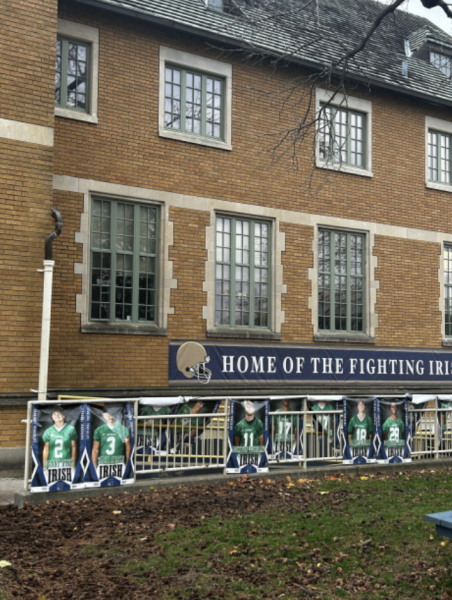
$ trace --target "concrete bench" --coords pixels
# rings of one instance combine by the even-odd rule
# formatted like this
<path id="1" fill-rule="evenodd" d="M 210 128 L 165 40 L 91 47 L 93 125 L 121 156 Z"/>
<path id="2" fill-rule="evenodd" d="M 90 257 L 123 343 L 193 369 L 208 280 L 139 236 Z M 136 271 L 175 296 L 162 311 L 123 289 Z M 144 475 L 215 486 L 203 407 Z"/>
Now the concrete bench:
<path id="1" fill-rule="evenodd" d="M 436 534 L 452 539 L 452 511 L 445 511 L 447 512 L 436 513 L 425 516 L 425 520 L 432 523 L 436 525 Z"/>

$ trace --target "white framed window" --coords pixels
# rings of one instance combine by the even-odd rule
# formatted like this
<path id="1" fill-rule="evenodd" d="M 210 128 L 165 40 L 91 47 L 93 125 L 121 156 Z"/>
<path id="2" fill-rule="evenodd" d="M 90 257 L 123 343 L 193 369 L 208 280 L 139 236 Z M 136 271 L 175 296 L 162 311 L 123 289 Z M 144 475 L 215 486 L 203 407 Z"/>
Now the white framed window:
<path id="1" fill-rule="evenodd" d="M 430 188 L 445 191 L 452 192 L 452 122 L 446 121 L 431 117 L 425 117 L 425 152 L 426 160 L 425 173 L 426 186 Z"/>
<path id="2" fill-rule="evenodd" d="M 215 327 L 225 327 L 269 328 L 271 277 L 271 225 L 268 221 L 218 214 L 216 218 L 216 245 L 215 306 Z"/>
<path id="3" fill-rule="evenodd" d="M 451 77 L 451 57 L 447 55 L 438 52 L 430 51 L 430 63 L 437 68 L 447 77 Z"/>
<path id="4" fill-rule="evenodd" d="M 232 151 L 231 133 L 232 66 L 223 62 L 160 46 L 159 114 L 159 136 L 168 138 Z"/>
<path id="5" fill-rule="evenodd" d="M 331 218 L 325 219 L 315 227 L 313 244 L 314 254 L 314 267 L 309 270 L 309 278 L 312 283 L 312 296 L 309 303 L 312 311 L 312 323 L 314 331 L 314 340 L 324 342 L 338 342 L 375 343 L 375 334 L 378 323 L 378 316 L 376 312 L 376 291 L 379 285 L 375 278 L 377 260 L 373 253 L 376 231 L 356 229 L 356 222 Z"/>
<path id="6" fill-rule="evenodd" d="M 56 45 L 55 80 L 55 115 L 61 117 L 93 123 L 98 123 L 98 85 L 99 63 L 99 29 L 62 19 L 58 19 L 58 31 Z"/>
<path id="7" fill-rule="evenodd" d="M 287 292 L 286 286 L 283 282 L 282 254 L 285 249 L 285 234 L 279 229 L 279 222 L 270 211 L 259 207 L 246 212 L 229 210 L 224 205 L 222 209 L 212 210 L 210 224 L 206 229 L 206 248 L 208 257 L 205 267 L 205 279 L 203 285 L 203 291 L 207 292 L 207 303 L 203 308 L 207 337 L 277 340 L 281 339 L 282 326 L 284 322 L 284 312 L 282 308 L 282 295 Z"/>
<path id="8" fill-rule="evenodd" d="M 318 117 L 316 136 L 316 167 L 324 168 L 351 174 L 372 177 L 372 105 L 369 101 L 333 93 L 322 89 L 316 89 L 316 113 Z"/>

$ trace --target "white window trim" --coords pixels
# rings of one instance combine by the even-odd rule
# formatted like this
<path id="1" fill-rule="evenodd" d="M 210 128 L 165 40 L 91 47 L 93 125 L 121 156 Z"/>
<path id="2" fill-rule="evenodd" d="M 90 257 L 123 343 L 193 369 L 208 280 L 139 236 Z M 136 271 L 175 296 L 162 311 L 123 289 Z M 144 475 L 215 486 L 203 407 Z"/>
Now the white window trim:
<path id="1" fill-rule="evenodd" d="M 426 187 L 432 189 L 449 192 L 452 192 L 452 184 L 447 184 L 435 182 L 429 180 L 428 155 L 428 138 L 429 130 L 433 130 L 447 134 L 452 135 L 452 122 L 451 122 L 427 116 L 425 118 L 425 179 Z"/>
<path id="2" fill-rule="evenodd" d="M 88 100 L 89 112 L 85 113 L 71 109 L 55 106 L 55 116 L 96 124 L 98 123 L 98 91 L 99 69 L 99 30 L 93 27 L 58 18 L 58 35 L 80 41 L 90 43 L 89 84 L 89 96 Z"/>
<path id="3" fill-rule="evenodd" d="M 309 306 L 311 310 L 314 340 L 325 342 L 332 341 L 374 343 L 378 321 L 378 316 L 376 312 L 377 292 L 380 283 L 375 279 L 375 273 L 377 266 L 377 258 L 373 253 L 376 232 L 373 227 L 369 230 L 356 229 L 356 222 L 350 221 L 350 227 L 347 226 L 347 222 L 337 225 L 337 219 L 325 219 L 314 226 L 313 252 L 314 256 L 314 268 L 308 269 L 308 277 L 312 285 L 312 294 L 309 300 Z M 342 231 L 349 233 L 357 233 L 363 235 L 365 239 L 365 301 L 364 332 L 331 332 L 318 329 L 318 252 L 319 230 Z"/>
<path id="4" fill-rule="evenodd" d="M 210 224 L 206 229 L 206 241 L 207 259 L 205 265 L 205 278 L 202 291 L 207 292 L 207 303 L 203 308 L 203 316 L 205 320 L 208 337 L 222 337 L 259 339 L 280 339 L 283 325 L 285 321 L 285 314 L 282 308 L 282 295 L 287 293 L 287 287 L 283 282 L 283 275 L 282 254 L 285 250 L 285 233 L 280 230 L 280 220 L 269 215 L 263 216 L 259 210 L 251 210 L 247 213 L 240 211 L 215 209 L 211 211 Z M 215 289 L 216 257 L 216 222 L 217 216 L 229 216 L 233 218 L 240 218 L 267 221 L 271 229 L 270 263 L 271 275 L 269 328 L 223 326 L 215 324 Z"/>
<path id="5" fill-rule="evenodd" d="M 232 65 L 219 61 L 195 55 L 182 51 L 160 46 L 159 94 L 159 136 L 171 139 L 232 151 Z M 219 140 L 164 128 L 165 82 L 165 63 L 167 63 L 224 78 L 224 121 L 223 132 L 224 140 Z"/>
<path id="6" fill-rule="evenodd" d="M 168 203 L 161 199 L 158 192 L 110 183 L 90 180 L 83 180 L 72 191 L 83 194 L 83 211 L 80 218 L 80 230 L 75 233 L 75 242 L 82 244 L 82 263 L 74 263 L 74 273 L 82 277 L 82 292 L 76 295 L 76 311 L 81 317 L 81 331 L 85 333 L 109 333 L 140 334 L 149 334 L 166 335 L 168 324 L 168 316 L 175 313 L 170 303 L 171 290 L 177 288 L 177 282 L 173 277 L 173 264 L 169 257 L 169 249 L 173 244 L 173 224 L 170 220 Z M 159 207 L 159 215 L 158 278 L 158 310 L 156 323 L 121 323 L 90 321 L 89 317 L 90 279 L 91 205 L 93 197 L 124 201 Z"/>
<path id="7" fill-rule="evenodd" d="M 335 164 L 329 163 L 320 158 L 319 149 L 319 138 L 318 131 L 320 123 L 318 121 L 316 126 L 317 130 L 315 152 L 315 159 L 316 167 L 334 171 L 367 177 L 373 177 L 372 166 L 372 103 L 369 101 L 352 97 L 337 93 L 335 94 L 331 104 L 333 106 L 360 112 L 366 115 L 365 124 L 365 149 L 364 147 L 366 167 L 362 168 L 355 167 L 343 164 Z M 333 96 L 333 92 L 318 88 L 316 90 L 316 115 L 319 115 L 321 104 L 329 102 Z"/>

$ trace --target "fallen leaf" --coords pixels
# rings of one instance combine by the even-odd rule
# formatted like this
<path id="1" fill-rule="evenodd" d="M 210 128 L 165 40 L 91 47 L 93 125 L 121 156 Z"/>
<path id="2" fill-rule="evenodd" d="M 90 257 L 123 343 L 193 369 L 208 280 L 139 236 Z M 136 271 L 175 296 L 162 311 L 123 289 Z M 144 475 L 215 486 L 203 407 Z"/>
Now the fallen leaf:
<path id="1" fill-rule="evenodd" d="M 236 550 L 232 550 L 229 554 L 232 556 L 240 555 L 238 554 L 240 553 Z"/>
<path id="2" fill-rule="evenodd" d="M 113 512 L 111 513 L 116 515 L 121 514 L 122 511 L 111 511 Z"/>
<path id="3" fill-rule="evenodd" d="M 176 526 L 175 524 L 169 524 L 168 527 L 170 530 L 174 530 Z"/>
<path id="4" fill-rule="evenodd" d="M 326 495 L 330 493 L 327 491 L 322 491 L 321 490 L 320 495 Z"/>
<path id="5" fill-rule="evenodd" d="M 12 565 L 11 564 L 11 563 L 5 560 L 1 560 L 0 563 L 0 568 L 4 568 Z"/>
<path id="6" fill-rule="evenodd" d="M 369 478 L 370 477 L 362 476 L 360 479 L 364 481 L 368 480 Z"/>

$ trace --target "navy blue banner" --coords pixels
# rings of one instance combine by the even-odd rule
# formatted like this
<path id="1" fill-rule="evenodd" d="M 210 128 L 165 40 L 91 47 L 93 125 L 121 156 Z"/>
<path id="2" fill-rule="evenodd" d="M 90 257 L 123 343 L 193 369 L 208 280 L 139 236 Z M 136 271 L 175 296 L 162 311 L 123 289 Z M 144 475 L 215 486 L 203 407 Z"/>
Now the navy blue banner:
<path id="1" fill-rule="evenodd" d="M 190 341 L 183 343 L 171 342 L 170 347 L 169 374 L 169 384 L 190 383 L 194 384 L 237 383 L 251 382 L 264 384 L 287 383 L 352 383 L 357 382 L 406 383 L 446 383 L 452 380 L 452 352 L 445 350 L 424 350 L 350 347 L 330 348 L 313 346 L 259 345 L 252 344 L 234 345 Z"/>

